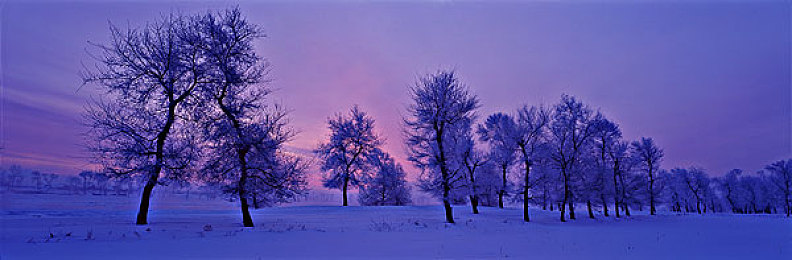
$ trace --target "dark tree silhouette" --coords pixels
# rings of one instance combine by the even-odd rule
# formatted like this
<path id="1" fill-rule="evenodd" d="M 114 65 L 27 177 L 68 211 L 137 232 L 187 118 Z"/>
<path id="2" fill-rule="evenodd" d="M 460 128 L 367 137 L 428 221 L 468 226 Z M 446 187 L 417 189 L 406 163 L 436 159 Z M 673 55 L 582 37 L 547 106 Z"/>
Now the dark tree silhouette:
<path id="1" fill-rule="evenodd" d="M 111 41 L 107 44 L 95 44 L 99 52 L 93 55 L 98 63 L 94 69 L 85 69 L 83 76 L 84 83 L 96 85 L 107 94 L 102 99 L 92 103 L 86 114 L 86 123 L 91 129 L 88 133 L 90 148 L 107 168 L 118 174 L 144 174 L 147 179 L 142 195 L 136 224 L 148 224 L 147 216 L 151 194 L 161 174 L 174 176 L 185 171 L 193 158 L 190 153 L 194 144 L 178 126 L 182 116 L 188 116 L 182 107 L 193 97 L 195 90 L 208 81 L 209 74 L 205 67 L 206 60 L 201 56 L 201 45 L 195 28 L 189 25 L 197 18 L 172 14 L 138 28 L 130 28 L 124 31 L 110 25 Z"/>
<path id="2" fill-rule="evenodd" d="M 256 26 L 247 22 L 237 8 L 218 13 L 208 13 L 195 20 L 191 26 L 198 29 L 199 38 L 202 42 L 202 54 L 205 58 L 211 81 L 198 90 L 200 94 L 195 117 L 203 123 L 204 137 L 202 144 L 211 151 L 203 171 L 205 177 L 212 176 L 208 179 L 233 180 L 231 185 L 227 185 L 226 190 L 239 196 L 244 227 L 253 227 L 253 222 L 249 212 L 249 198 L 259 207 L 258 199 L 268 198 L 277 202 L 290 198 L 303 191 L 302 165 L 288 166 L 299 163 L 281 155 L 282 146 L 294 136 L 294 131 L 287 127 L 287 113 L 278 106 L 271 106 L 266 103 L 266 98 L 271 92 L 265 85 L 268 64 L 256 54 L 253 48 L 253 41 L 264 36 Z"/>

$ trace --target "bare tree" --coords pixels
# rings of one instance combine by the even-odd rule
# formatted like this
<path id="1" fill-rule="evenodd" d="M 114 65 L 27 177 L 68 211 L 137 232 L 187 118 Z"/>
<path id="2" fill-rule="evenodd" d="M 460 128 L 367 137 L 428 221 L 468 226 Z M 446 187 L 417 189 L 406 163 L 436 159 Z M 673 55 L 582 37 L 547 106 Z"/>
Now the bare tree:
<path id="1" fill-rule="evenodd" d="M 206 81 L 208 75 L 199 44 L 196 40 L 196 28 L 192 28 L 189 21 L 197 18 L 171 14 L 139 28 L 132 28 L 122 31 L 114 26 L 110 26 L 111 40 L 109 44 L 97 44 L 100 53 L 94 55 L 98 65 L 93 69 L 86 69 L 83 76 L 84 84 L 95 84 L 106 93 L 105 99 L 112 101 L 96 101 L 88 110 L 86 118 L 90 130 L 88 136 L 92 142 L 89 146 L 103 164 L 118 174 L 144 174 L 148 178 L 143 190 L 136 224 L 146 224 L 151 193 L 162 173 L 173 174 L 183 171 L 189 156 L 178 150 L 187 149 L 188 141 L 174 141 L 172 135 L 182 135 L 174 130 L 183 112 L 182 107 L 193 95 L 195 90 Z"/>
<path id="2" fill-rule="evenodd" d="M 267 207 L 282 203 L 294 201 L 299 196 L 304 196 L 307 192 L 306 172 L 308 168 L 308 164 L 303 161 L 302 157 L 298 156 L 286 151 L 278 150 L 273 157 L 267 156 L 260 156 L 250 157 L 248 161 L 250 166 L 249 178 L 246 183 L 246 192 L 247 196 L 252 202 L 254 208 Z"/>
<path id="3" fill-rule="evenodd" d="M 453 148 L 450 146 L 451 136 L 461 133 L 453 128 L 472 121 L 474 111 L 478 106 L 478 100 L 475 95 L 470 94 L 466 87 L 461 84 L 453 71 L 440 71 L 440 72 L 421 78 L 416 85 L 409 90 L 414 103 L 407 108 L 411 118 L 404 118 L 406 141 L 409 158 L 424 174 L 424 189 L 440 191 L 444 206 L 446 221 L 450 223 L 454 223 L 451 201 L 451 192 L 457 181 L 466 179 L 459 171 L 449 168 L 449 157 Z"/>
<path id="4" fill-rule="evenodd" d="M 294 131 L 288 127 L 287 113 L 280 106 L 267 104 L 266 97 L 272 92 L 264 85 L 268 64 L 256 54 L 253 48 L 253 41 L 264 36 L 258 27 L 247 22 L 238 9 L 231 9 L 223 12 L 206 14 L 190 21 L 190 28 L 197 28 L 196 41 L 201 41 L 201 54 L 206 63 L 205 68 L 210 76 L 208 82 L 200 87 L 195 107 L 194 118 L 202 123 L 204 132 L 202 144 L 210 150 L 203 172 L 204 176 L 223 181 L 232 180 L 233 185 L 227 185 L 226 191 L 238 195 L 244 227 L 253 227 L 253 222 L 249 212 L 249 199 L 253 199 L 255 206 L 259 205 L 257 199 L 273 196 L 277 196 L 276 200 L 290 198 L 302 191 L 301 183 L 302 167 L 298 165 L 290 166 L 299 163 L 281 155 L 283 146 L 287 142 L 294 136 Z M 259 194 L 262 190 L 271 192 L 273 194 Z"/>

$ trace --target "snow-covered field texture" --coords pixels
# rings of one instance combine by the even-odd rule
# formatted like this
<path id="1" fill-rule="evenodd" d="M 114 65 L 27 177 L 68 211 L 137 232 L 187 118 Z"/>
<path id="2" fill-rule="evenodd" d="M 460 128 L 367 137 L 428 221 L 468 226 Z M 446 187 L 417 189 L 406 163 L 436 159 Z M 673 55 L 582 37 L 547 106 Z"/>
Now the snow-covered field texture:
<path id="1" fill-rule="evenodd" d="M 522 209 L 517 207 L 503 209 L 483 207 L 479 215 L 472 215 L 469 207 L 454 206 L 456 224 L 444 224 L 442 206 L 368 207 L 310 206 L 305 203 L 289 206 L 253 210 L 255 228 L 242 228 L 238 207 L 224 200 L 162 194 L 153 198 L 149 225 L 137 226 L 133 224 L 138 200 L 136 196 L 115 196 L 2 193 L 2 223 L 0 259 L 328 259 L 432 259 L 436 258 L 479 259 L 513 258 L 520 259 L 792 259 L 792 220 L 779 215 L 733 215 L 729 214 L 681 215 L 664 212 L 655 217 L 638 211 L 631 217 L 618 219 L 599 215 L 594 220 L 579 211 L 577 220 L 560 223 L 557 211 L 532 210 L 533 218 L 529 224 L 522 221 Z"/>

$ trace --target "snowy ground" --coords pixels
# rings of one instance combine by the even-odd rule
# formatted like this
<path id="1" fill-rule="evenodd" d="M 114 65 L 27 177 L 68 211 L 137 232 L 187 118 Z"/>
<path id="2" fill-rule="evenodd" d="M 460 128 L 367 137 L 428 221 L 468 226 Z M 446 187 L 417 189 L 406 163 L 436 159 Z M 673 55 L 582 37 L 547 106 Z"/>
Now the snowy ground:
<path id="1" fill-rule="evenodd" d="M 0 235 L 0 259 L 104 259 L 110 256 L 115 259 L 230 258 L 252 259 L 287 258 L 524 258 L 555 259 L 562 258 L 641 259 L 792 259 L 792 220 L 780 216 L 686 215 L 634 216 L 628 219 L 599 218 L 590 221 L 581 210 L 576 221 L 560 224 L 557 212 L 533 210 L 533 223 L 522 223 L 520 208 L 483 208 L 481 215 L 471 215 L 469 207 L 455 207 L 456 225 L 444 224 L 441 206 L 379 207 L 297 206 L 262 209 L 253 212 L 256 228 L 241 228 L 239 214 L 233 203 L 217 200 L 174 198 L 155 198 L 150 217 L 151 225 L 139 227 L 131 224 L 135 214 L 137 197 L 2 194 L 2 231 Z"/>

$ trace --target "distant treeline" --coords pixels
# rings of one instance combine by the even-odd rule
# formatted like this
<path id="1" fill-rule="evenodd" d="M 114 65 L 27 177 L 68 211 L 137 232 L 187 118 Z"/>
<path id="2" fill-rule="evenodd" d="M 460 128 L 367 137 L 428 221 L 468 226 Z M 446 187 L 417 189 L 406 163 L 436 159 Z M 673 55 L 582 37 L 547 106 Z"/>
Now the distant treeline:
<path id="1" fill-rule="evenodd" d="M 0 192 L 9 193 L 48 194 L 75 195 L 138 196 L 144 181 L 142 177 L 137 175 L 116 175 L 109 173 L 90 171 L 83 171 L 77 175 L 67 175 L 48 173 L 22 167 L 18 165 L 12 165 L 8 167 L 0 167 Z M 174 181 L 165 185 L 164 192 L 211 199 L 228 197 L 222 195 L 218 188 L 207 185 L 199 185 L 178 181 Z"/>

